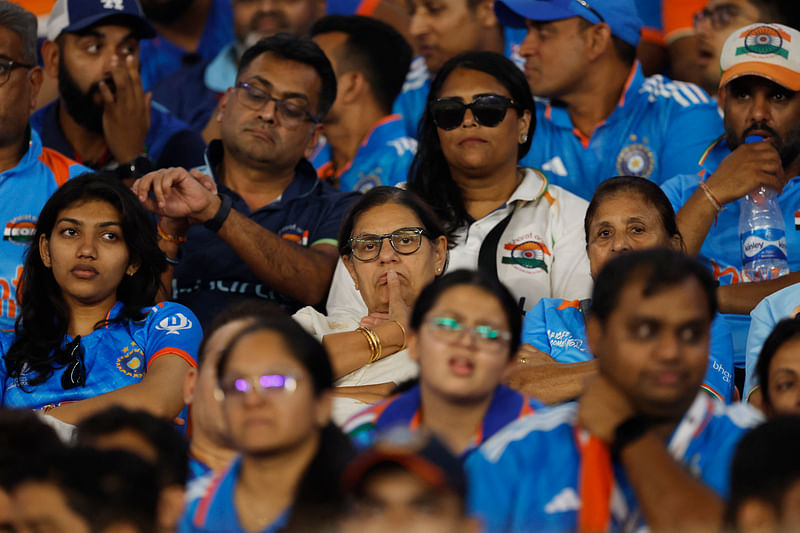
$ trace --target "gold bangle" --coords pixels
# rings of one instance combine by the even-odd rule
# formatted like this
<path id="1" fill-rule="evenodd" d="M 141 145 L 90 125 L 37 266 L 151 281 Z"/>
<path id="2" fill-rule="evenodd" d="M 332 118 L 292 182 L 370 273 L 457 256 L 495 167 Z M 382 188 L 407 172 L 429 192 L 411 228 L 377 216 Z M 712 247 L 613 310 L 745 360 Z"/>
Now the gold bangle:
<path id="1" fill-rule="evenodd" d="M 187 242 L 187 238 L 185 234 L 183 235 L 173 235 L 166 233 L 163 229 L 160 224 L 160 219 L 157 225 L 157 230 L 159 235 L 162 240 L 169 242 L 178 244 Z"/>
<path id="2" fill-rule="evenodd" d="M 405 328 L 399 321 L 395 319 L 392 319 L 389 321 L 393 322 L 399 326 L 402 332 L 403 336 L 403 341 L 401 346 L 398 351 L 400 351 L 404 350 L 407 346 L 407 333 Z"/>
<path id="3" fill-rule="evenodd" d="M 368 328 L 360 327 L 355 331 L 359 331 L 365 338 L 368 344 L 370 351 L 370 357 L 368 362 L 372 363 L 381 357 L 381 346 L 380 341 L 374 331 Z"/>

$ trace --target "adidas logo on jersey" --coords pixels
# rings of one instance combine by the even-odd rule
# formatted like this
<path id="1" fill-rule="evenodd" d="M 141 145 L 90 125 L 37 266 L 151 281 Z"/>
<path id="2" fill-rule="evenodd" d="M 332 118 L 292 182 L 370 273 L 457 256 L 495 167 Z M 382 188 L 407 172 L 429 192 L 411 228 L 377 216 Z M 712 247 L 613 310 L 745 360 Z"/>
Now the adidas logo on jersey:
<path id="1" fill-rule="evenodd" d="M 545 505 L 544 509 L 547 514 L 552 514 L 564 512 L 575 511 L 581 508 L 581 502 L 575 490 L 571 487 L 567 487 L 561 491 L 549 502 Z"/>

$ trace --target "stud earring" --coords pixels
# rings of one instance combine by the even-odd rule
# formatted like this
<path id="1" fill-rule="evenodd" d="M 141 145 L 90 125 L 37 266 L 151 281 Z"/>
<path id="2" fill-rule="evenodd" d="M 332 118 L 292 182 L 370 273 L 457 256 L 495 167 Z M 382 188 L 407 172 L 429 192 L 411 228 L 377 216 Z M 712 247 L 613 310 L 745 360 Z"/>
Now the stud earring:
<path id="1" fill-rule="evenodd" d="M 520 144 L 525 144 L 523 143 L 527 142 L 528 137 L 527 134 L 523 134 L 520 140 Z"/>

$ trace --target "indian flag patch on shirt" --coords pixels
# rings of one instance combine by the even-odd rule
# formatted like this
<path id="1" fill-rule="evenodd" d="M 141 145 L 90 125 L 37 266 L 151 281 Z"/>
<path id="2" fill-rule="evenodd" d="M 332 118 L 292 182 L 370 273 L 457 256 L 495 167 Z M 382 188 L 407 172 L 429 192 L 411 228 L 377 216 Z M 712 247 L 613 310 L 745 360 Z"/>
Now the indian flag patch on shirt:
<path id="1" fill-rule="evenodd" d="M 794 215 L 795 227 L 796 230 L 800 230 L 800 211 L 796 211 Z"/>

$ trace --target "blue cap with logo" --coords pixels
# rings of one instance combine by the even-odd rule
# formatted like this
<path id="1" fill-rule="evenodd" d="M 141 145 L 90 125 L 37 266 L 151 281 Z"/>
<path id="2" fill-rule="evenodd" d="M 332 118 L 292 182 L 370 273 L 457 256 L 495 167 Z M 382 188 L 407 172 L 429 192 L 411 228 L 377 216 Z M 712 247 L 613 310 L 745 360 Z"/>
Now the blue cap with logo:
<path id="1" fill-rule="evenodd" d="M 585 19 L 594 24 L 604 22 L 608 24 L 612 34 L 632 45 L 637 46 L 640 39 L 642 23 L 633 0 L 497 0 L 495 4 L 495 12 L 499 21 L 504 25 L 512 27 L 525 27 L 525 20 L 544 21 L 554 21 L 578 16 Z"/>
<path id="2" fill-rule="evenodd" d="M 58 0 L 54 6 L 49 17 L 47 29 L 47 39 L 54 40 L 63 32 L 78 32 L 96 25 L 100 23 L 121 25 L 133 29 L 139 38 L 152 38 L 156 36 L 155 29 L 145 17 L 137 0 Z"/>

